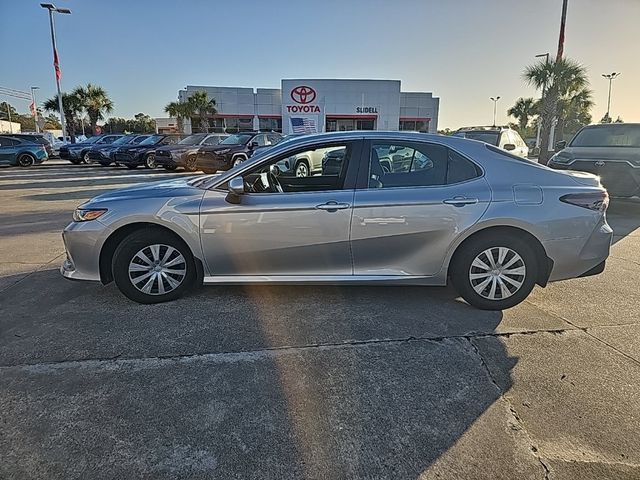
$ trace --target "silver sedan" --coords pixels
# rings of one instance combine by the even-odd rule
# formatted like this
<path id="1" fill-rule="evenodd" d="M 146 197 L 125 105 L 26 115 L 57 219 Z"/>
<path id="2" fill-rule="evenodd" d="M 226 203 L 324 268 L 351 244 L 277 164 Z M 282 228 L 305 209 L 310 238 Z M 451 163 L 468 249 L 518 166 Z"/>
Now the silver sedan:
<path id="1" fill-rule="evenodd" d="M 548 282 L 601 273 L 608 255 L 613 232 L 604 217 L 609 197 L 595 175 L 553 170 L 477 141 L 453 137 L 397 132 L 343 132 L 305 136 L 274 147 L 221 175 L 151 183 L 100 195 L 78 207 L 63 234 L 67 257 L 60 271 L 66 278 L 116 284 L 128 298 L 145 304 L 176 299 L 199 284 L 372 284 L 445 285 L 450 281 L 467 302 L 482 309 L 505 309 L 524 300 L 536 284 L 545 286 Z M 278 167 L 288 159 L 311 153 L 325 157 L 320 173 L 301 178 Z"/>

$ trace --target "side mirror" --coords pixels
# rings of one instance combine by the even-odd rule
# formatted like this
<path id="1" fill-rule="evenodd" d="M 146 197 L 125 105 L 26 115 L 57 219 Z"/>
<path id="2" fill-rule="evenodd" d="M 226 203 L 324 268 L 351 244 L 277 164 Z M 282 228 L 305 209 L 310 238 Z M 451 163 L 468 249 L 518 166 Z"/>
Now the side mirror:
<path id="1" fill-rule="evenodd" d="M 503 148 L 507 151 L 511 151 L 515 150 L 516 146 L 515 144 L 507 143 L 509 144 L 505 144 Z"/>
<path id="2" fill-rule="evenodd" d="M 270 173 L 275 176 L 280 176 L 282 172 L 278 166 L 279 165 L 274 164 L 270 166 Z"/>
<path id="3" fill-rule="evenodd" d="M 258 147 L 259 146 L 258 142 L 251 142 L 249 146 L 250 149 L 254 149 Z"/>
<path id="4" fill-rule="evenodd" d="M 567 143 L 567 142 L 563 140 L 558 142 L 555 145 L 555 151 L 557 151 L 561 150 L 565 148 Z"/>
<path id="5" fill-rule="evenodd" d="M 230 180 L 228 185 L 229 191 L 235 195 L 242 195 L 245 191 L 244 186 L 244 182 L 243 178 L 238 176 Z"/>

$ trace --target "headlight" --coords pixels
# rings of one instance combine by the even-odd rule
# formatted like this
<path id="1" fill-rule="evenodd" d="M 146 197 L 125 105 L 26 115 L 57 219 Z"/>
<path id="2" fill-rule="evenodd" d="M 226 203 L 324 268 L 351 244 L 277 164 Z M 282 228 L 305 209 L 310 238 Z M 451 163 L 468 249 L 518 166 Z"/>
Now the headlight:
<path id="1" fill-rule="evenodd" d="M 82 222 L 94 220 L 98 218 L 108 211 L 105 209 L 85 209 L 77 208 L 73 213 L 73 220 L 76 222 Z"/>
<path id="2" fill-rule="evenodd" d="M 223 155 L 229 153 L 231 149 L 230 148 L 226 148 L 228 149 L 219 150 L 215 152 L 218 155 Z"/>

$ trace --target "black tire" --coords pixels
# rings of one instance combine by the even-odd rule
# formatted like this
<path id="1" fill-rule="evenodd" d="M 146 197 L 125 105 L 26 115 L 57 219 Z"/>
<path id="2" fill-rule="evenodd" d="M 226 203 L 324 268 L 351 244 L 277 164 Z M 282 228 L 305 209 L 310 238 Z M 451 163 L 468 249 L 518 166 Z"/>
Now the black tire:
<path id="1" fill-rule="evenodd" d="M 82 157 L 81 163 L 83 163 L 87 164 L 91 163 L 91 160 L 89 156 L 89 151 L 84 151 L 86 152 L 82 152 L 81 159 Z"/>
<path id="2" fill-rule="evenodd" d="M 17 163 L 17 165 L 24 168 L 29 167 L 34 165 L 36 160 L 34 156 L 32 154 L 28 153 L 23 153 L 18 156 Z"/>
<path id="3" fill-rule="evenodd" d="M 112 271 L 114 280 L 120 291 L 130 299 L 139 303 L 148 304 L 159 303 L 174 300 L 180 297 L 192 287 L 197 277 L 196 265 L 192 255 L 186 243 L 174 234 L 158 229 L 146 228 L 134 232 L 123 239 L 116 249 L 112 261 Z M 180 269 L 184 266 L 186 273 L 178 286 L 169 292 L 164 294 L 159 293 L 160 288 L 157 278 L 153 280 L 151 290 L 153 294 L 143 292 L 135 286 L 130 277 L 129 266 L 140 251 L 153 245 L 160 245 L 176 249 L 184 259 L 184 263 L 171 265 Z M 168 251 L 160 246 L 159 257 L 161 257 Z M 170 284 L 165 280 L 163 280 L 163 289 Z M 141 272 L 139 276 L 148 274 Z M 152 251 L 147 249 L 147 255 Z"/>
<path id="4" fill-rule="evenodd" d="M 175 171 L 177 168 L 177 166 L 175 165 L 164 165 L 164 169 L 168 171 Z"/>
<path id="5" fill-rule="evenodd" d="M 155 159 L 155 155 L 151 153 L 148 154 L 144 156 L 143 163 L 144 167 L 148 169 L 155 169 L 157 166 Z"/>
<path id="6" fill-rule="evenodd" d="M 129 169 L 134 170 L 132 169 L 137 169 L 138 165 L 134 164 L 126 164 L 126 167 Z"/>
<path id="7" fill-rule="evenodd" d="M 300 161 L 296 162 L 294 169 L 294 173 L 296 177 L 300 176 L 301 177 L 308 177 L 310 174 L 310 168 L 308 163 L 305 159 Z M 304 174 L 298 175 L 299 171 L 299 168 L 301 173 L 304 172 Z"/>
<path id="8" fill-rule="evenodd" d="M 523 239 L 513 234 L 493 233 L 489 232 L 485 234 L 481 233 L 465 242 L 458 248 L 450 266 L 450 276 L 453 284 L 460 295 L 471 305 L 484 310 L 501 310 L 510 308 L 522 302 L 530 293 L 535 285 L 538 275 L 538 260 L 535 250 Z M 505 247 L 511 251 L 503 260 L 505 267 L 512 260 L 516 258 L 511 252 L 516 254 L 521 258 L 512 265 L 508 267 L 507 271 L 516 271 L 520 265 L 524 266 L 524 275 L 510 275 L 511 280 L 522 284 L 518 289 L 511 283 L 502 280 L 490 281 L 479 294 L 474 288 L 481 288 L 482 282 L 492 274 L 484 275 L 484 269 L 472 265 L 477 256 L 482 255 L 481 260 L 488 259 L 483 253 L 488 250 L 492 252 L 494 261 L 499 265 L 498 259 L 499 251 L 491 250 Z M 492 283 L 496 283 L 495 295 L 503 293 L 497 291 L 500 286 L 500 281 L 507 289 L 516 289 L 508 297 L 492 299 L 486 297 L 490 295 Z M 472 274 L 481 277 L 472 279 Z M 489 262 L 483 262 L 489 267 Z M 500 279 L 505 278 L 500 274 Z"/>
<path id="9" fill-rule="evenodd" d="M 195 155 L 189 155 L 186 160 L 185 163 L 185 170 L 186 170 L 190 172 L 194 172 L 198 170 L 197 163 L 197 156 Z"/>
<path id="10" fill-rule="evenodd" d="M 245 161 L 246 161 L 246 157 L 242 156 L 239 155 L 232 159 L 232 168 L 240 164 Z"/>

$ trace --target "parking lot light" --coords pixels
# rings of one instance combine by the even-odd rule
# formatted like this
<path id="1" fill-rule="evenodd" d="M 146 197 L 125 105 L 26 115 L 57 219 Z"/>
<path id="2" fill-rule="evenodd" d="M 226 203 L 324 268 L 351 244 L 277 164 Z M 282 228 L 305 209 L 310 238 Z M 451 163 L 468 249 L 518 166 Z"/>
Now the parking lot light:
<path id="1" fill-rule="evenodd" d="M 64 139 L 66 136 L 66 125 L 64 113 L 60 81 L 61 76 L 61 72 L 59 58 L 57 51 L 54 22 L 53 13 L 55 12 L 63 14 L 71 14 L 71 10 L 66 8 L 56 8 L 55 5 L 48 3 L 41 3 L 40 6 L 48 10 L 49 15 L 51 36 L 54 60 L 54 68 L 58 97 L 58 104 L 60 116 L 62 133 Z"/>

